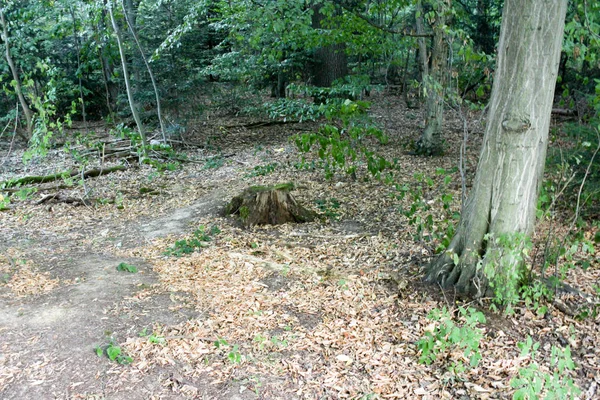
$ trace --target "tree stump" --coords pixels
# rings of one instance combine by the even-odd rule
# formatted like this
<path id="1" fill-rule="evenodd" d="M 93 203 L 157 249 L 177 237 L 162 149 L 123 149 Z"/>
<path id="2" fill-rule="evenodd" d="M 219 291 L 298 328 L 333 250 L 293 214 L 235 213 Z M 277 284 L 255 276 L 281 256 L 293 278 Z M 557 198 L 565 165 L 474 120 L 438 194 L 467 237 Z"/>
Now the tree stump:
<path id="1" fill-rule="evenodd" d="M 246 189 L 239 195 L 233 198 L 224 210 L 225 215 L 237 215 L 245 227 L 270 224 L 275 225 L 289 222 L 300 223 L 313 221 L 316 217 L 315 213 L 299 205 L 290 192 L 294 187 L 293 183 L 289 183 L 272 186 L 253 186 Z"/>

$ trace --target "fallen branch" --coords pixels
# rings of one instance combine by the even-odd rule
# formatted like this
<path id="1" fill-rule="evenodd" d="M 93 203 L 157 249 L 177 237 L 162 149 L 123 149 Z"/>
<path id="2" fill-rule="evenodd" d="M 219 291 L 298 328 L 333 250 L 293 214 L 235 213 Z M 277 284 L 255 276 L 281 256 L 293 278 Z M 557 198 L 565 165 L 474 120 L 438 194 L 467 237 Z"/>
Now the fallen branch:
<path id="1" fill-rule="evenodd" d="M 565 109 L 561 109 L 555 108 L 550 112 L 554 115 L 556 115 L 568 117 L 574 117 L 578 115 L 577 111 L 575 110 Z"/>
<path id="2" fill-rule="evenodd" d="M 88 206 L 98 201 L 94 199 L 85 200 L 81 198 L 77 198 L 63 195 L 58 193 L 53 193 L 55 194 L 50 194 L 46 195 L 36 202 L 34 204 L 39 205 L 51 201 L 61 202 L 64 203 L 78 205 L 84 205 Z"/>
<path id="3" fill-rule="evenodd" d="M 228 125 L 221 127 L 224 128 L 254 128 L 270 126 L 290 124 L 296 124 L 301 121 L 295 120 L 288 120 L 284 121 L 278 120 L 273 121 L 262 121 L 244 124 Z"/>
<path id="4" fill-rule="evenodd" d="M 13 179 L 6 181 L 0 183 L 0 187 L 6 188 L 36 183 L 44 183 L 51 182 L 65 178 L 80 176 L 84 179 L 96 177 L 118 171 L 123 171 L 128 168 L 120 165 L 107 168 L 98 168 L 85 171 L 82 174 L 78 171 L 70 170 L 54 174 L 42 176 L 28 176 L 16 179 Z"/>

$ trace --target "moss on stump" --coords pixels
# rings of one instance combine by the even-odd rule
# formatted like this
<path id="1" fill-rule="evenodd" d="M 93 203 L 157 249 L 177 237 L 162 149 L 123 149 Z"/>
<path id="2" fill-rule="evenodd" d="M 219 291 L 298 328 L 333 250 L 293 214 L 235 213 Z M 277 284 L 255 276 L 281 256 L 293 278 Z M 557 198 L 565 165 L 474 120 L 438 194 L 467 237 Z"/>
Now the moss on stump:
<path id="1" fill-rule="evenodd" d="M 271 186 L 252 186 L 246 189 L 239 195 L 234 197 L 225 208 L 224 215 L 237 215 L 245 227 L 256 225 L 264 225 L 268 224 L 275 225 L 289 222 L 300 223 L 313 221 L 316 217 L 315 213 L 299 205 L 290 192 L 294 187 L 293 183 L 288 183 Z"/>

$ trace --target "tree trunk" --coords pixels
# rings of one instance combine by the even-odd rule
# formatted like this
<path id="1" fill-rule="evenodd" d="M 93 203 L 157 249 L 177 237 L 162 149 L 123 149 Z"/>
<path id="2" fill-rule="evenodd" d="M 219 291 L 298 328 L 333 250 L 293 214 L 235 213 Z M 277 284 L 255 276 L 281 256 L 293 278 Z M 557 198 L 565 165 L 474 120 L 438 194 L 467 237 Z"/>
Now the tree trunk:
<path id="1" fill-rule="evenodd" d="M 3 10 L 0 7 L 0 21 L 2 25 L 2 38 L 5 44 L 5 56 L 13 77 L 15 84 L 15 91 L 16 93 L 24 113 L 26 120 L 28 139 L 30 139 L 33 135 L 33 114 L 23 94 L 19 74 L 10 53 L 10 48 L 7 24 L 5 19 Z"/>
<path id="2" fill-rule="evenodd" d="M 246 189 L 240 195 L 233 198 L 225 208 L 224 215 L 235 215 L 239 217 L 244 226 L 264 225 L 268 224 L 273 225 L 282 224 L 290 222 L 295 223 L 301 223 L 313 221 L 316 217 L 316 214 L 300 205 L 290 193 L 294 188 L 293 183 L 288 183 L 267 187 L 257 186 L 253 186 Z"/>
<path id="3" fill-rule="evenodd" d="M 503 257 L 503 245 L 497 242 L 503 237 L 529 236 L 533 231 L 538 192 L 543 174 L 552 104 L 562 42 L 567 0 L 506 0 L 504 7 L 497 64 L 484 140 L 473 188 L 466 205 L 456 233 L 447 251 L 431 263 L 425 278 L 446 288 L 453 286 L 459 290 L 482 296 L 490 286 L 484 271 L 492 271 L 496 276 L 513 272 L 523 266 L 512 263 L 508 257 Z M 511 252 L 523 250 L 523 240 L 515 244 Z"/>
<path id="4" fill-rule="evenodd" d="M 130 21 L 128 13 L 133 11 L 128 11 L 125 7 L 124 3 L 122 1 L 122 7 L 127 25 L 137 46 L 152 82 L 153 87 L 155 95 L 157 112 L 157 116 L 159 123 L 163 140 L 163 143 L 167 143 L 166 133 L 162 117 L 161 105 L 159 93 L 156 81 L 153 73 L 149 63 L 145 55 L 138 37 L 135 27 L 134 23 Z"/>
<path id="5" fill-rule="evenodd" d="M 314 53 L 313 80 L 314 85 L 320 87 L 330 87 L 335 80 L 345 77 L 348 73 L 346 47 L 344 43 L 334 43 L 316 49 Z M 327 17 L 320 12 L 322 6 L 319 4 L 313 6 L 312 27 L 315 29 L 324 29 L 322 23 Z"/>
<path id="6" fill-rule="evenodd" d="M 109 2 L 108 8 L 111 21 L 116 37 L 123 69 L 123 77 L 125 82 L 126 90 L 131 111 L 139 131 L 142 143 L 142 153 L 145 158 L 147 154 L 147 141 L 145 131 L 135 104 L 133 96 L 133 92 L 130 83 L 126 60 L 119 27 L 114 16 L 112 8 L 113 4 Z"/>
<path id="7" fill-rule="evenodd" d="M 442 129 L 444 105 L 444 92 L 446 84 L 448 71 L 448 48 L 445 31 L 447 20 L 447 14 L 450 4 L 444 1 L 439 3 L 439 7 L 436 11 L 436 19 L 433 28 L 433 47 L 431 53 L 431 69 L 427 68 L 427 58 L 424 50 L 420 48 L 421 58 L 423 65 L 423 86 L 426 98 L 425 127 L 417 144 L 416 153 L 426 155 L 438 155 L 442 153 Z"/>
<path id="8" fill-rule="evenodd" d="M 70 6 L 69 10 L 72 18 L 73 28 L 73 35 L 76 48 L 77 58 L 77 68 L 78 86 L 81 106 L 82 118 L 86 132 L 88 132 L 87 118 L 82 84 L 82 78 L 80 50 L 80 39 L 78 33 L 77 19 L 75 14 L 74 7 Z"/>

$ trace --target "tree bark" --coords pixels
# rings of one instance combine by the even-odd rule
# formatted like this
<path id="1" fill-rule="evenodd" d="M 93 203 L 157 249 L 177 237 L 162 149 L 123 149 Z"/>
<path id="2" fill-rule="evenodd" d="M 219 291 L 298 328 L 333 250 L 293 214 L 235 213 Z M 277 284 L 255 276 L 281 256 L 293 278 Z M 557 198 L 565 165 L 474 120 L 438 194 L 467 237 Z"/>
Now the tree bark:
<path id="1" fill-rule="evenodd" d="M 146 68 L 151 79 L 155 95 L 157 111 L 157 116 L 159 123 L 163 140 L 163 143 L 167 143 L 166 133 L 162 117 L 160 97 L 156 81 L 153 73 L 149 63 L 145 55 L 138 37 L 135 27 L 134 23 L 129 19 L 128 13 L 133 13 L 133 11 L 126 9 L 124 4 L 122 1 L 122 7 L 127 25 L 137 46 Z"/>
<path id="2" fill-rule="evenodd" d="M 147 141 L 145 131 L 135 104 L 133 96 L 133 91 L 131 86 L 128 72 L 126 59 L 119 27 L 114 16 L 112 8 L 112 3 L 109 3 L 108 8 L 111 21 L 116 37 L 123 69 L 123 77 L 125 82 L 126 90 L 131 111 L 139 131 L 142 142 L 142 153 L 145 158 L 147 155 Z"/>
<path id="3" fill-rule="evenodd" d="M 505 273 L 510 261 L 502 256 L 502 247 L 495 239 L 508 235 L 531 235 L 534 226 L 537 198 L 543 173 L 555 84 L 557 76 L 565 19 L 567 0 L 506 0 L 504 7 L 496 70 L 483 145 L 473 187 L 454 238 L 447 251 L 439 256 L 428 268 L 426 280 L 439 283 L 444 288 L 452 287 L 480 296 L 484 294 L 489 284 L 483 272 L 492 268 L 497 273 Z M 517 245 L 512 251 L 522 250 L 523 242 Z"/>
<path id="4" fill-rule="evenodd" d="M 0 21 L 2 25 L 2 38 L 5 44 L 5 56 L 13 77 L 15 84 L 15 90 L 23 111 L 26 121 L 27 131 L 29 140 L 33 135 L 33 114 L 23 94 L 20 78 L 16 67 L 10 53 L 10 47 L 8 29 L 3 10 L 0 7 Z"/>
<path id="5" fill-rule="evenodd" d="M 330 87 L 335 80 L 345 77 L 348 73 L 346 47 L 344 43 L 334 43 L 316 49 L 314 53 L 313 80 L 314 85 L 320 87 Z M 322 5 L 318 4 L 313 6 L 312 27 L 315 29 L 324 29 L 323 22 L 326 18 L 320 11 Z"/>
<path id="6" fill-rule="evenodd" d="M 447 15 L 450 5 L 450 0 L 445 0 L 438 3 L 438 8 L 436 11 L 436 18 L 433 28 L 433 47 L 431 53 L 431 68 L 429 69 L 427 65 L 428 60 L 426 54 L 426 50 L 422 49 L 420 44 L 421 63 L 423 64 L 423 86 L 426 98 L 425 127 L 417 144 L 416 153 L 426 155 L 439 155 L 443 152 L 442 141 L 442 129 L 444 106 L 444 94 L 448 72 L 448 48 L 445 31 L 447 22 Z"/>
<path id="7" fill-rule="evenodd" d="M 82 78 L 80 50 L 80 39 L 78 33 L 77 19 L 75 14 L 74 7 L 70 6 L 69 10 L 72 18 L 73 30 L 73 35 L 76 49 L 77 59 L 77 68 L 78 86 L 80 98 L 81 106 L 82 118 L 86 132 L 88 132 L 87 118 L 84 98 L 82 82 Z"/>

